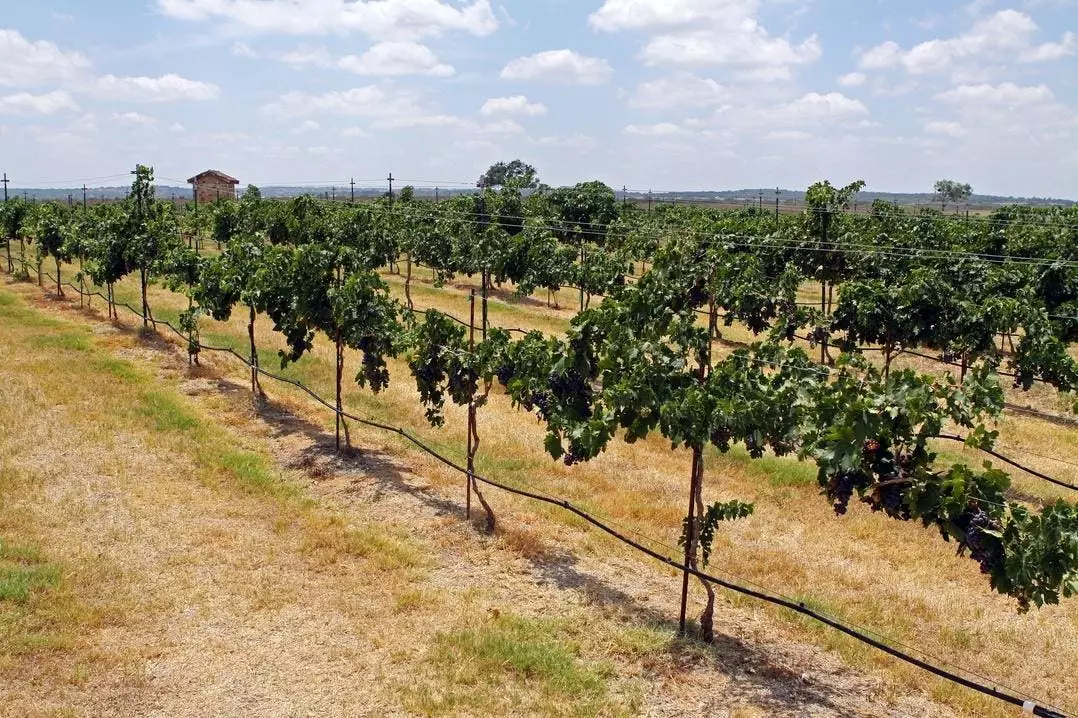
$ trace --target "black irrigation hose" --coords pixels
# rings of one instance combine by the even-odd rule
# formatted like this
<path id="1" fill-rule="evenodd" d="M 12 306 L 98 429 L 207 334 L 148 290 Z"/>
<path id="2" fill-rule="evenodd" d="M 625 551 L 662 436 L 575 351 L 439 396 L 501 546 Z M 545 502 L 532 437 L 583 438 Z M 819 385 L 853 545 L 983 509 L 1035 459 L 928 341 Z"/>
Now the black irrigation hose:
<path id="1" fill-rule="evenodd" d="M 1054 478 L 1036 470 L 1022 465 L 1011 459 L 991 449 L 987 449 L 980 447 L 976 447 L 981 451 L 994 457 L 1014 467 L 1048 482 L 1071 490 L 1078 491 L 1078 485 L 1071 484 Z M 965 444 L 966 440 L 962 436 L 947 434 L 938 434 L 935 438 L 959 442 Z"/>
<path id="2" fill-rule="evenodd" d="M 340 416 L 366 426 L 397 434 L 404 438 L 432 457 L 458 472 L 504 492 L 559 507 L 575 515 L 621 542 L 665 565 L 740 594 L 791 610 L 814 619 L 859 641 L 939 677 L 1009 704 L 1022 707 L 1025 712 L 1045 718 L 1068 718 L 1063 713 L 981 683 L 963 677 L 901 651 L 856 629 L 811 609 L 802 602 L 796 602 L 737 584 L 680 564 L 666 556 L 632 539 L 585 511 L 574 506 L 568 501 L 513 487 L 471 472 L 431 447 L 405 429 L 370 420 L 339 410 L 301 382 L 269 372 L 251 363 L 232 349 L 215 348 L 197 343 L 201 349 L 229 353 L 260 374 L 301 389 L 316 401 Z M 155 325 L 159 323 L 170 328 L 186 341 L 190 339 L 168 322 L 150 319 Z M 137 316 L 143 316 L 128 304 L 121 303 Z M 69 283 L 81 295 L 84 291 Z M 943 437 L 962 441 L 960 437 Z"/>

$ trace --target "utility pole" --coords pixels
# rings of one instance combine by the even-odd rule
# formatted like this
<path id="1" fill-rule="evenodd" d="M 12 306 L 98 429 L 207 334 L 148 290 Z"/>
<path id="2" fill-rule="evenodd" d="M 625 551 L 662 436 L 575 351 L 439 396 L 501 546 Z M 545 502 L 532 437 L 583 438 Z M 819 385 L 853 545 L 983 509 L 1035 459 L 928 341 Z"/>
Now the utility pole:
<path id="1" fill-rule="evenodd" d="M 775 215 L 776 223 L 779 219 L 779 198 L 781 193 L 779 188 L 777 186 L 775 192 Z"/>
<path id="2" fill-rule="evenodd" d="M 83 206 L 84 212 L 87 208 L 87 188 L 85 183 L 82 188 L 83 196 Z"/>
<path id="3" fill-rule="evenodd" d="M 440 200 L 440 196 L 439 187 L 436 186 L 435 190 L 436 196 L 436 202 L 437 204 Z"/>
<path id="4" fill-rule="evenodd" d="M 648 213 L 651 214 L 652 210 L 652 192 L 649 188 L 648 195 Z"/>
<path id="5" fill-rule="evenodd" d="M 331 186 L 332 196 L 332 201 L 336 202 L 335 201 L 335 191 L 336 189 L 334 185 L 332 188 Z"/>
<path id="6" fill-rule="evenodd" d="M 67 202 L 69 208 L 72 207 L 73 203 L 73 196 L 70 192 L 68 195 Z"/>
<path id="7" fill-rule="evenodd" d="M 8 200 L 8 188 L 9 180 L 5 172 L 3 175 L 2 184 L 3 184 L 4 200 L 5 204 Z"/>
<path id="8" fill-rule="evenodd" d="M 389 198 L 390 206 L 392 206 L 394 198 L 393 189 L 393 183 L 394 179 L 391 171 L 387 179 L 389 184 Z"/>
<path id="9" fill-rule="evenodd" d="M 623 206 L 627 206 L 627 186 L 623 184 L 622 192 L 623 190 Z"/>
<path id="10" fill-rule="evenodd" d="M 353 176 L 350 180 L 351 194 L 351 203 L 354 204 L 355 202 L 355 181 Z"/>

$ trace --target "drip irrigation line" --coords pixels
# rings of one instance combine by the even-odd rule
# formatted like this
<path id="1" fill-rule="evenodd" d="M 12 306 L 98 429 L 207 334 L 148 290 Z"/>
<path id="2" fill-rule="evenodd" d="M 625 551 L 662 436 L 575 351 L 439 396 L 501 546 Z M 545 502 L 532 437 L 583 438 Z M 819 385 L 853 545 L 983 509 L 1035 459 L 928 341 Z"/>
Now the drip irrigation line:
<path id="1" fill-rule="evenodd" d="M 981 447 L 975 447 L 981 451 L 994 457 L 1014 467 L 1048 482 L 1071 490 L 1078 491 L 1078 485 L 1072 484 L 1056 479 L 1034 469 L 1022 465 L 1012 459 L 997 452 L 992 449 L 988 449 Z M 965 444 L 967 440 L 960 436 L 949 434 L 937 434 L 936 438 L 954 441 Z"/>
<path id="2" fill-rule="evenodd" d="M 301 382 L 273 373 L 253 364 L 231 348 L 213 348 L 197 343 L 200 348 L 230 354 L 257 373 L 298 388 L 320 404 L 342 417 L 363 425 L 399 435 L 436 460 L 462 474 L 501 491 L 564 509 L 628 546 L 671 568 L 732 591 L 805 615 L 876 649 L 939 677 L 1009 704 L 1022 707 L 1025 711 L 1044 718 L 1068 718 L 1065 714 L 1017 690 L 1003 687 L 999 682 L 984 678 L 964 668 L 950 667 L 978 677 L 986 683 L 971 680 L 911 655 L 888 644 L 902 645 L 877 633 L 875 639 L 868 630 L 850 625 L 809 607 L 803 602 L 777 595 L 767 589 L 753 588 L 683 565 L 631 538 L 589 512 L 574 506 L 571 502 L 533 490 L 521 489 L 469 471 L 403 428 L 364 418 L 339 409 Z M 118 306 L 123 306 L 136 315 L 153 323 L 165 325 L 187 342 L 191 340 L 169 322 L 143 315 L 128 304 L 112 302 Z M 82 295 L 83 290 L 68 282 L 69 286 Z"/>

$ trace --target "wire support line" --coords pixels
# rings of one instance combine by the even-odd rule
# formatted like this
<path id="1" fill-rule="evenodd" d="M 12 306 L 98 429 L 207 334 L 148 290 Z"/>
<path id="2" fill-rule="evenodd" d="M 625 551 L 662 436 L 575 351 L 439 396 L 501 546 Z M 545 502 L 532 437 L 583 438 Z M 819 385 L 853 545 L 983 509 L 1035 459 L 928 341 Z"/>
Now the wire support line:
<path id="1" fill-rule="evenodd" d="M 741 247 L 779 250 L 783 249 L 832 254 L 848 254 L 913 259 L 977 259 L 992 264 L 1078 268 L 1078 260 L 1067 260 L 987 254 L 964 251 L 908 247 L 884 247 L 870 244 L 819 240 L 815 238 L 785 238 L 772 235 L 764 236 L 678 228 L 682 236 L 701 237 Z M 664 237 L 660 232 L 629 233 L 611 230 L 607 225 L 595 224 L 605 229 L 585 229 L 579 224 L 549 224 L 535 223 L 533 218 L 515 215 L 499 215 L 462 211 L 443 207 L 409 207 L 398 204 L 394 208 L 366 205 L 374 211 L 400 216 L 425 218 L 435 220 L 442 218 L 454 218 L 465 223 L 484 226 L 495 226 L 504 221 L 521 222 L 524 230 L 530 229 L 569 233 L 582 236 L 625 239 L 642 236 L 657 239 Z"/>
<path id="2" fill-rule="evenodd" d="M 230 348 L 213 347 L 196 342 L 198 348 L 229 354 L 257 373 L 300 389 L 317 402 L 342 417 L 367 426 L 399 435 L 436 460 L 464 475 L 504 492 L 556 506 L 572 513 L 626 545 L 670 567 L 727 589 L 807 616 L 885 653 L 944 679 L 1046 718 L 1067 718 L 1066 714 L 1029 695 L 969 670 L 951 665 L 947 667 L 978 678 L 986 683 L 970 680 L 893 647 L 898 646 L 925 656 L 937 663 L 946 663 L 868 629 L 861 628 L 809 607 L 802 601 L 796 601 L 757 585 L 754 589 L 681 564 L 669 557 L 630 538 L 606 521 L 601 520 L 594 512 L 584 511 L 566 500 L 547 495 L 531 488 L 521 489 L 471 472 L 425 443 L 406 429 L 363 418 L 337 408 L 301 382 L 265 370 Z M 117 306 L 123 306 L 134 314 L 154 324 L 166 326 L 187 343 L 191 339 L 169 322 L 144 315 L 128 304 L 113 302 Z M 81 295 L 90 294 L 67 281 L 68 286 Z"/>

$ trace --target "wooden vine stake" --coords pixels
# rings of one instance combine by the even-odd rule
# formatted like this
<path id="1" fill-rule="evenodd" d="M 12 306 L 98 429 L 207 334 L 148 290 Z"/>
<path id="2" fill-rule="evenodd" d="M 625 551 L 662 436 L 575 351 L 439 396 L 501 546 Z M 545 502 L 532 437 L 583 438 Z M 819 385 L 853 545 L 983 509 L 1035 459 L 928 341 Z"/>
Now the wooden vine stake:
<path id="1" fill-rule="evenodd" d="M 347 424 L 344 419 L 343 415 L 342 386 L 344 366 L 344 347 L 341 330 L 338 325 L 335 332 L 336 361 L 336 449 L 339 454 L 341 450 L 341 435 L 343 427 L 346 446 L 350 447 L 350 437 Z M 337 283 L 338 295 L 343 281 L 343 267 L 337 266 Z"/>
<path id="2" fill-rule="evenodd" d="M 679 623 L 679 633 L 684 636 L 687 632 L 687 607 L 690 570 L 698 569 L 697 556 L 700 534 L 700 526 L 704 518 L 705 509 L 702 496 L 702 488 L 704 472 L 703 445 L 693 445 L 689 499 L 685 523 L 685 553 Z M 711 345 L 717 330 L 717 308 L 713 298 L 709 298 L 709 308 L 708 339 L 698 358 L 697 380 L 702 385 L 707 379 L 711 364 Z M 715 594 L 710 582 L 704 579 L 700 580 L 707 594 L 707 604 L 700 617 L 701 639 L 710 644 L 714 639 L 713 621 Z"/>
<path id="3" fill-rule="evenodd" d="M 466 516 L 470 521 L 471 509 L 471 496 L 474 492 L 486 514 L 488 532 L 493 533 L 496 526 L 496 516 L 480 490 L 475 475 L 475 459 L 480 443 L 477 426 L 477 403 L 473 394 L 469 401 L 468 408 L 467 447 L 467 469 Z M 473 288 L 470 295 L 469 348 L 469 352 L 474 354 L 475 341 L 475 292 Z M 489 392 L 490 387 L 488 383 L 486 391 Z"/>
<path id="4" fill-rule="evenodd" d="M 470 521 L 471 513 L 471 501 L 475 451 L 473 447 L 473 436 L 475 432 L 475 414 L 474 397 L 468 404 L 467 421 L 467 464 L 466 487 L 466 519 Z M 472 288 L 469 299 L 470 310 L 469 333 L 469 352 L 474 351 L 475 319 L 475 290 Z"/>

